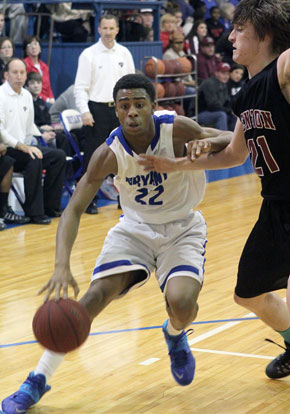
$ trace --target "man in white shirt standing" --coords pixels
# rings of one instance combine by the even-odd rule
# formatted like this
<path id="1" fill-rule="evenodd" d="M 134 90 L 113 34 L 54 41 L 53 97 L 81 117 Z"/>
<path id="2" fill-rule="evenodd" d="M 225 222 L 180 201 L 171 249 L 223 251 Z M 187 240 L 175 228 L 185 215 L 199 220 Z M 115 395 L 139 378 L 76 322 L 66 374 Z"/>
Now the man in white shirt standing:
<path id="1" fill-rule="evenodd" d="M 85 137 L 84 144 L 84 169 L 86 170 L 89 161 L 93 153 L 105 140 L 113 129 L 119 126 L 119 123 L 115 113 L 113 97 L 113 88 L 117 81 L 123 76 L 127 74 L 135 73 L 135 68 L 133 58 L 129 50 L 125 47 L 117 43 L 115 39 L 119 31 L 119 23 L 116 16 L 109 14 L 105 14 L 100 18 L 98 30 L 100 37 L 99 41 L 90 47 L 86 48 L 81 54 L 79 58 L 74 90 L 76 104 L 82 116 Z M 96 205 L 93 201 L 85 211 L 90 214 L 97 214 L 97 209 Z"/>
<path id="2" fill-rule="evenodd" d="M 54 217 L 60 217 L 60 207 L 66 161 L 65 153 L 62 150 L 45 147 L 37 147 L 38 143 L 36 139 L 33 135 L 38 131 L 34 124 L 34 110 L 32 96 L 29 91 L 23 88 L 27 77 L 26 65 L 24 61 L 18 58 L 13 58 L 8 62 L 5 74 L 6 82 L 0 86 L 0 133 L 1 141 L 7 146 L 7 155 L 15 159 L 14 167 L 14 171 L 23 173 L 24 177 L 24 186 L 25 196 L 24 211 L 26 216 L 30 218 L 31 223 L 40 224 L 49 224 L 51 219 L 47 216 Z M 44 182 L 42 187 L 42 169 L 46 170 Z"/>

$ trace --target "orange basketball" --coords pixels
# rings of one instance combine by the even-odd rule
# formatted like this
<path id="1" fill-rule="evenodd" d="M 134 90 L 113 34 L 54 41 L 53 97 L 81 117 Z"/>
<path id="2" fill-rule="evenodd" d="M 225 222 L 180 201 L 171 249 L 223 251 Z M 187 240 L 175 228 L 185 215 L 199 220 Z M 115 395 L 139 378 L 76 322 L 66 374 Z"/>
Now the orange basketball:
<path id="1" fill-rule="evenodd" d="M 192 71 L 192 66 L 190 60 L 185 57 L 180 57 L 182 58 L 178 58 L 178 60 L 180 64 L 182 69 L 182 73 L 188 73 Z"/>
<path id="2" fill-rule="evenodd" d="M 173 105 L 173 109 L 176 111 L 177 115 L 183 115 L 184 117 L 185 113 L 185 112 L 182 106 L 179 104 L 174 103 Z"/>
<path id="3" fill-rule="evenodd" d="M 168 74 L 174 74 L 175 72 L 175 60 L 165 60 L 163 61 L 165 66 L 165 72 L 163 73 Z"/>
<path id="4" fill-rule="evenodd" d="M 174 83 L 172 82 L 167 82 L 162 85 L 164 85 L 165 95 L 163 96 L 168 97 L 172 97 L 176 96 L 176 88 Z"/>
<path id="5" fill-rule="evenodd" d="M 150 58 L 146 63 L 144 69 L 145 73 L 148 77 L 153 78 L 157 75 L 164 74 L 165 72 L 165 66 L 162 60 Z"/>
<path id="6" fill-rule="evenodd" d="M 182 66 L 179 60 L 180 59 L 175 59 L 174 62 L 174 72 L 175 74 L 182 73 L 183 73 Z"/>
<path id="7" fill-rule="evenodd" d="M 164 97 L 165 93 L 165 91 L 163 85 L 160 83 L 153 82 L 154 88 L 155 86 L 156 94 L 157 98 L 159 99 Z"/>
<path id="8" fill-rule="evenodd" d="M 183 83 L 181 82 L 175 82 L 176 92 L 176 96 L 181 96 L 185 95 L 185 87 Z"/>

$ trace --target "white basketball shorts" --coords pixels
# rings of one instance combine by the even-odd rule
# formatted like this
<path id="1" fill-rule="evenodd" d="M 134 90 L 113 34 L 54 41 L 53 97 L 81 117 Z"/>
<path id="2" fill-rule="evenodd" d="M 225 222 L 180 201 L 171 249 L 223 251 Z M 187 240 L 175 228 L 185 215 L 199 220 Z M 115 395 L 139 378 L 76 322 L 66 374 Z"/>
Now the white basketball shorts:
<path id="1" fill-rule="evenodd" d="M 164 224 L 150 224 L 135 222 L 125 217 L 121 217 L 119 223 L 109 230 L 104 242 L 102 250 L 96 261 L 91 280 L 110 276 L 125 272 L 137 270 L 144 270 L 147 275 L 145 279 L 133 286 L 130 290 L 144 284 L 149 278 L 151 273 L 155 270 L 155 275 L 161 290 L 166 294 L 166 285 L 169 279 L 180 276 L 186 276 L 194 278 L 202 285 L 204 276 L 204 272 L 206 237 L 206 224 L 202 214 L 198 211 L 193 211 L 187 218 Z"/>

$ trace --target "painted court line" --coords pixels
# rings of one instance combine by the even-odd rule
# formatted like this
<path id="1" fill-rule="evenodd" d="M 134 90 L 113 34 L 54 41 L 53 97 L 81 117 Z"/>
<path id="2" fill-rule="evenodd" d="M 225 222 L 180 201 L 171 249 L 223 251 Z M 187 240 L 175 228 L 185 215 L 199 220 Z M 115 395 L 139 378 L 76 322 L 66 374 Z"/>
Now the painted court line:
<path id="1" fill-rule="evenodd" d="M 191 348 L 192 351 L 202 352 L 216 354 L 230 355 L 233 356 L 246 357 L 262 359 L 266 359 L 273 360 L 275 357 L 260 355 L 249 354 L 233 352 L 223 351 L 214 350 L 195 348 Z"/>
<path id="2" fill-rule="evenodd" d="M 150 365 L 160 360 L 160 358 L 156 358 L 152 357 L 153 358 L 150 358 L 140 363 L 139 364 L 139 365 L 143 365 L 145 366 Z"/>
<path id="3" fill-rule="evenodd" d="M 238 320 L 240 321 L 230 322 L 225 324 L 219 327 L 209 331 L 207 333 L 200 335 L 195 338 L 188 340 L 189 345 L 192 345 L 201 341 L 208 338 L 213 336 L 230 328 L 239 324 L 243 321 L 242 320 Z M 244 316 L 245 319 L 254 315 L 253 313 L 250 313 Z"/>

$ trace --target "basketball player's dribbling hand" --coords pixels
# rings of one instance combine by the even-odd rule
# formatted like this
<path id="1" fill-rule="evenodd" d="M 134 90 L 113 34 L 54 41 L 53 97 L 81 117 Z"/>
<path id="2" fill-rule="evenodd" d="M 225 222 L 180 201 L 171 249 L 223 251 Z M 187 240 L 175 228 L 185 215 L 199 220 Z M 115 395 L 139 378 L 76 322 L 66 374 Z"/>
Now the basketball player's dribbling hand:
<path id="1" fill-rule="evenodd" d="M 77 298 L 79 291 L 79 287 L 70 270 L 62 271 L 57 271 L 55 270 L 52 276 L 46 284 L 38 291 L 38 295 L 47 290 L 46 296 L 45 294 L 44 302 L 48 301 L 51 294 L 55 291 L 55 301 L 59 301 L 60 298 L 67 299 L 68 297 L 68 286 L 72 286 L 74 293 L 74 297 Z"/>
<path id="2" fill-rule="evenodd" d="M 205 153 L 210 152 L 211 148 L 211 143 L 205 139 L 201 140 L 188 141 L 187 152 L 187 156 L 189 160 L 193 161 L 197 158 L 203 153 Z"/>

